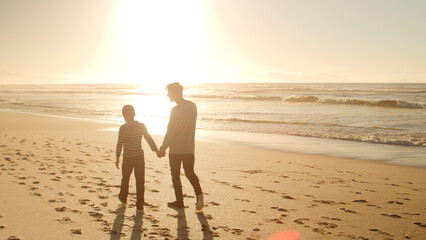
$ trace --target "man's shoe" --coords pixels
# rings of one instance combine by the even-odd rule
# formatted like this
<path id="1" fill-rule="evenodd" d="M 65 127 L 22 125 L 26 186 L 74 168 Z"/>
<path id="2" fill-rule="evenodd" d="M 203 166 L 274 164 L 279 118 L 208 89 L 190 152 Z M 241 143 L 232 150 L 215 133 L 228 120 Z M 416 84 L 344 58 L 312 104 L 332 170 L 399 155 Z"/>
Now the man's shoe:
<path id="1" fill-rule="evenodd" d="M 183 208 L 184 206 L 183 202 L 180 202 L 176 201 L 174 202 L 169 202 L 168 205 L 169 207 L 176 208 Z"/>
<path id="2" fill-rule="evenodd" d="M 204 206 L 204 198 L 202 194 L 201 194 L 197 196 L 196 209 L 196 211 L 202 211 L 202 210 Z"/>

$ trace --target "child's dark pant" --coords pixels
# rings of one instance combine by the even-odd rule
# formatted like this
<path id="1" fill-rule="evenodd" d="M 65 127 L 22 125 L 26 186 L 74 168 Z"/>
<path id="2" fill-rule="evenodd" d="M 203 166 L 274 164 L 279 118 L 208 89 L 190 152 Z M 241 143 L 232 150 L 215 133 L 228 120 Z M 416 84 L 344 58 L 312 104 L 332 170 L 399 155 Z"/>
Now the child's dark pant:
<path id="1" fill-rule="evenodd" d="M 182 163 L 184 168 L 186 177 L 187 177 L 194 189 L 196 196 L 202 194 L 202 190 L 199 182 L 199 178 L 197 176 L 194 171 L 194 165 L 195 159 L 194 154 L 169 154 L 169 160 L 174 190 L 175 192 L 176 200 L 183 203 L 183 197 L 182 186 L 180 176 L 180 171 Z"/>
<path id="2" fill-rule="evenodd" d="M 123 157 L 122 170 L 122 178 L 120 194 L 119 195 L 121 199 L 126 200 L 128 195 L 129 189 L 129 185 L 130 175 L 134 169 L 134 173 L 136 181 L 137 204 L 136 205 L 138 209 L 143 208 L 144 200 L 144 193 L 145 171 L 145 167 L 144 156 L 127 157 Z"/>

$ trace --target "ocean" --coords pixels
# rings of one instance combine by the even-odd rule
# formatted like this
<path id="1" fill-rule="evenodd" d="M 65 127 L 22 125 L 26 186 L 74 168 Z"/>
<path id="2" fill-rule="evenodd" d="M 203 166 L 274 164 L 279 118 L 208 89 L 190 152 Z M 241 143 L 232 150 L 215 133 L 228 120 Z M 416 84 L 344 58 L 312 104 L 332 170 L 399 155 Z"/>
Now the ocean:
<path id="1" fill-rule="evenodd" d="M 217 83 L 215 84 L 197 84 L 185 85 L 184 97 L 195 102 L 198 108 L 198 130 L 215 132 L 223 140 L 232 140 L 256 146 L 286 151 L 319 154 L 380 161 L 397 164 L 421 167 L 426 167 L 426 84 L 355 83 L 349 84 L 327 83 Z M 138 120 L 145 123 L 152 134 L 164 134 L 167 124 L 170 109 L 175 105 L 167 99 L 165 88 L 153 88 L 149 86 L 125 84 L 57 84 L 31 85 L 0 85 L 0 110 L 52 115 L 66 117 L 122 122 L 121 109 L 124 104 L 131 104 L 135 106 Z"/>

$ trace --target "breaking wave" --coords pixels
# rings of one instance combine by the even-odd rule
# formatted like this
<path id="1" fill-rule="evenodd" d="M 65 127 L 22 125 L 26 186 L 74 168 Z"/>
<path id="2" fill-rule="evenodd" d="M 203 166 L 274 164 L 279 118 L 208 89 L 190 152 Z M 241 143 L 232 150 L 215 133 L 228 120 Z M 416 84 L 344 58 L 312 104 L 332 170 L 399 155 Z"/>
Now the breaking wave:
<path id="1" fill-rule="evenodd" d="M 311 103 L 334 104 L 358 105 L 379 107 L 400 108 L 418 109 L 422 109 L 426 108 L 426 105 L 422 103 L 413 103 L 400 100 L 372 100 L 350 99 L 339 99 L 323 98 L 319 98 L 315 96 L 291 96 L 283 99 L 284 102 L 306 102 Z"/>
<path id="2" fill-rule="evenodd" d="M 228 124 L 240 124 L 241 130 L 252 132 L 277 134 L 310 137 L 332 139 L 360 142 L 396 145 L 409 146 L 415 146 L 426 147 L 426 139 L 422 137 L 407 136 L 403 134 L 405 133 L 392 135 L 376 132 L 377 129 L 394 131 L 395 132 L 402 132 L 403 130 L 394 128 L 374 127 L 362 127 L 348 126 L 330 123 L 320 123 L 298 122 L 282 121 L 260 120 L 255 120 L 235 118 L 200 118 L 201 122 L 213 121 L 229 126 L 231 131 L 233 128 Z M 332 130 L 340 129 L 340 131 L 310 131 L 307 129 L 316 129 L 319 127 Z M 249 127 L 254 124 L 264 124 L 271 125 L 271 128 L 259 127 Z M 304 130 L 299 129 L 295 131 L 291 129 L 300 125 Z M 276 125 L 287 125 L 282 128 Z M 241 125 L 246 123 L 250 125 Z M 262 132 L 258 130 L 263 129 Z"/>

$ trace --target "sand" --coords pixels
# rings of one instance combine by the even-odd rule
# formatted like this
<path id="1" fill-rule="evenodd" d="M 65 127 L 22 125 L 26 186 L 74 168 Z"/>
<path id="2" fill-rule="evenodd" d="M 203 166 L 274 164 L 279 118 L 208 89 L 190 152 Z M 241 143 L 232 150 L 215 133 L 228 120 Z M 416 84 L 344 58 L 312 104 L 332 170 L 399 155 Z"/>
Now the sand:
<path id="1" fill-rule="evenodd" d="M 243 146 L 226 142 L 213 142 L 197 141 L 196 154 L 196 168 L 205 196 L 206 207 L 202 213 L 195 213 L 195 197 L 191 186 L 182 173 L 186 209 L 177 211 L 167 207 L 167 202 L 174 200 L 167 158 L 157 158 L 144 141 L 146 168 L 145 210 L 143 214 L 137 214 L 135 204 L 135 183 L 132 175 L 128 205 L 122 206 L 117 197 L 122 173 L 114 167 L 117 132 L 105 129 L 118 128 L 118 124 L 93 121 L 15 113 L 0 112 L 0 239 L 23 239 L 267 239 L 279 232 L 290 231 L 302 239 L 426 239 L 426 169 L 383 164 L 377 162 L 281 152 Z M 163 136 L 153 136 L 158 146 Z"/>

